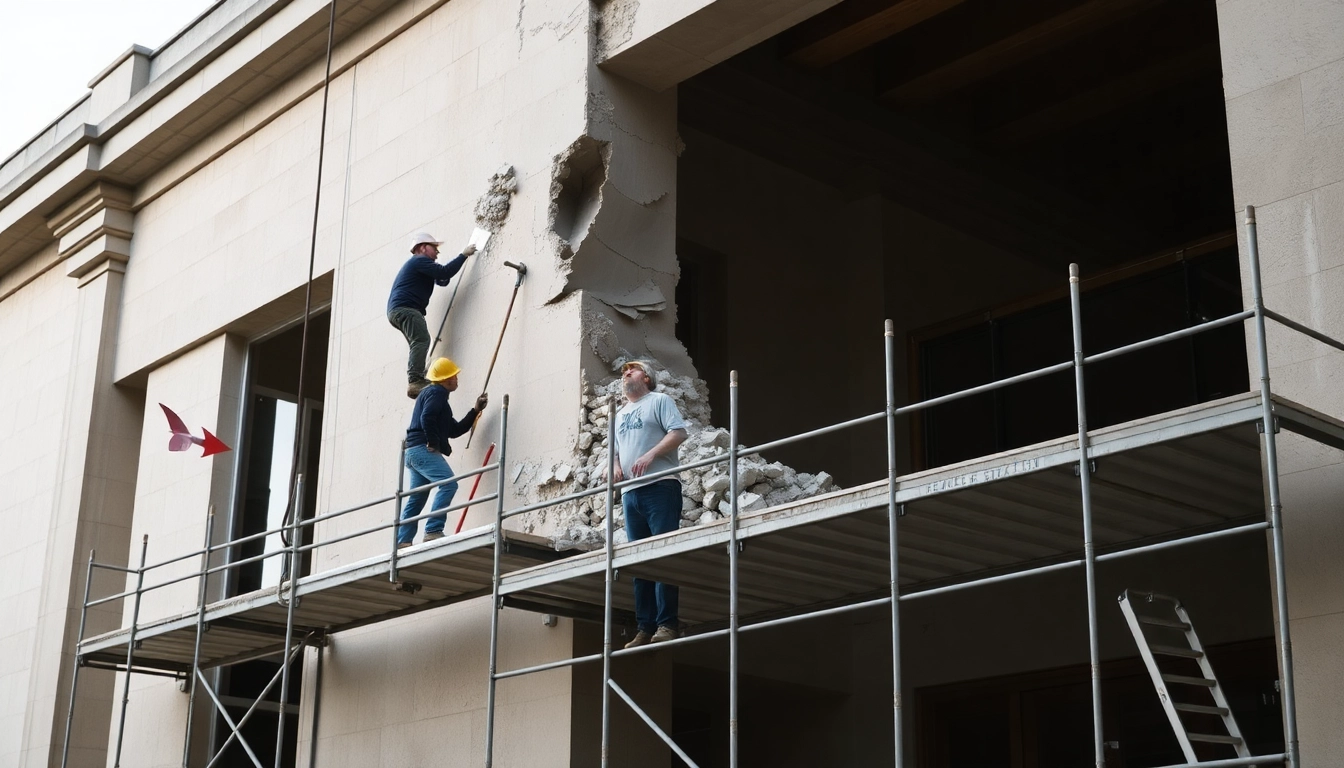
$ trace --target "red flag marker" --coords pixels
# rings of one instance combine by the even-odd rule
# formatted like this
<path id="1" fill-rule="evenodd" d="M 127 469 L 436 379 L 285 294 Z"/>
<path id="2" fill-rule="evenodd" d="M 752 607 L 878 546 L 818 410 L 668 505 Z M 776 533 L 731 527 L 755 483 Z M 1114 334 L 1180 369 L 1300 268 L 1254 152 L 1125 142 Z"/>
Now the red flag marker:
<path id="1" fill-rule="evenodd" d="M 164 404 L 159 403 L 167 418 L 172 435 L 169 442 L 168 449 L 173 452 L 185 451 L 194 444 L 203 446 L 203 457 L 231 450 L 228 446 L 207 430 L 203 428 L 204 438 L 199 438 L 192 435 L 181 418 Z"/>

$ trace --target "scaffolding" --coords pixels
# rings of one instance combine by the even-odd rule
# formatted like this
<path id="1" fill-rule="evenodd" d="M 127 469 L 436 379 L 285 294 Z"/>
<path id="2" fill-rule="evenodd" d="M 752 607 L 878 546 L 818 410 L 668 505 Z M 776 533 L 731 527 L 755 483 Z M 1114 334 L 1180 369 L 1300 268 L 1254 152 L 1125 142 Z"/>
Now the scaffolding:
<path id="1" fill-rule="evenodd" d="M 1248 206 L 1245 219 L 1253 305 L 1250 309 L 1103 352 L 1084 354 L 1079 269 L 1071 264 L 1069 279 L 1073 348 L 1071 360 L 901 407 L 895 399 L 895 333 L 889 320 L 884 333 L 886 404 L 882 411 L 745 449 L 738 441 L 739 387 L 735 371 L 730 378 L 729 450 L 635 480 L 613 482 L 611 449 L 605 485 L 506 510 L 502 489 L 507 450 L 509 397 L 502 398 L 497 459 L 469 472 L 407 491 L 399 480 L 394 494 L 230 541 L 213 544 L 214 511 L 208 511 L 203 548 L 147 566 L 148 537 L 142 538 L 139 568 L 99 563 L 90 552 L 61 765 L 66 766 L 81 667 L 175 676 L 191 686 L 182 765 L 190 765 L 195 691 L 203 690 L 231 732 L 209 766 L 236 740 L 257 768 L 263 765 L 241 732 L 277 683 L 280 687 L 275 767 L 281 766 L 290 667 L 304 647 L 318 648 L 309 765 L 315 759 L 324 646 L 333 633 L 473 598 L 491 599 L 485 750 L 486 768 L 493 766 L 498 682 L 548 670 L 602 662 L 601 766 L 609 766 L 613 693 L 689 766 L 697 765 L 612 677 L 612 659 L 718 638 L 728 638 L 728 765 L 738 767 L 740 634 L 859 610 L 887 608 L 891 631 L 893 760 L 904 766 L 900 609 L 902 602 L 1053 572 L 1082 568 L 1085 582 L 1095 765 L 1105 766 L 1095 570 L 1098 563 L 1218 538 L 1268 530 L 1276 593 L 1274 625 L 1282 677 L 1283 753 L 1182 764 L 1204 768 L 1280 764 L 1300 768 L 1287 597 L 1276 433 L 1282 428 L 1344 450 L 1344 422 L 1275 396 L 1270 388 L 1266 319 L 1344 352 L 1344 344 L 1264 307 L 1254 209 Z M 1086 421 L 1085 374 L 1087 365 L 1250 320 L 1260 378 L 1258 390 L 1107 428 L 1090 430 Z M 902 477 L 897 470 L 898 417 L 1071 369 L 1074 375 L 1077 435 Z M 877 421 L 886 424 L 887 479 L 772 509 L 744 514 L 739 510 L 739 458 Z M 907 506 L 945 504 L 956 493 L 986 494 L 990 486 L 1019 512 L 985 534 L 1001 540 L 1012 526 L 1030 527 L 1022 508 L 1081 522 L 1081 551 L 1060 532 L 1043 533 L 1006 555 L 964 560 L 935 553 L 919 542 L 928 533 L 905 515 Z M 614 523 L 617 490 L 710 465 L 725 465 L 730 484 L 728 519 L 616 546 Z M 506 606 L 602 621 L 602 652 L 513 669 L 499 670 L 500 613 Z M 687 586 L 682 613 L 704 624 L 685 637 L 629 649 L 614 649 L 617 572 Z M 306 576 L 296 575 L 304 555 L 319 548 L 487 502 L 494 506 L 494 523 L 402 552 L 394 544 L 387 554 Z M 601 551 L 571 555 L 556 552 L 539 539 L 505 529 L 510 518 L 601 494 L 605 503 L 605 543 Z M 1218 513 L 1192 504 L 1171 488 L 1147 491 L 1164 481 L 1153 465 L 1173 458 L 1262 476 L 1269 506 L 1243 500 Z M 281 668 L 241 718 L 231 718 L 205 671 L 260 658 L 279 658 Z M 495 492 L 400 521 L 402 499 L 444 484 L 489 474 L 497 479 Z M 209 603 L 209 577 L 272 557 L 283 558 L 280 585 Z M 144 593 L 197 578 L 195 610 L 141 623 L 139 611 Z M 304 545 L 304 530 L 338 517 L 391 504 L 391 521 Z M 89 608 L 130 598 L 130 625 L 93 638 L 84 638 Z M 135 587 L 91 600 L 90 587 L 97 568 L 123 573 Z M 1137 496 L 1148 506 L 1114 530 L 1094 525 L 1094 505 L 1134 510 Z M 239 546 L 284 532 L 285 548 L 213 565 Z M 146 573 L 196 557 L 198 570 L 145 586 Z M 130 691 L 126 674 L 116 732 L 114 764 L 119 767 Z M 727 594 L 695 579 L 716 569 L 727 569 Z M 615 447 L 615 400 L 608 405 L 607 446 Z M 743 568 L 742 552 L 748 540 L 764 555 Z M 1097 460 L 1104 457 L 1113 476 L 1097 481 Z M 302 509 L 303 480 L 298 478 L 294 509 Z M 1029 506 L 1009 497 L 1024 490 L 1033 495 Z M 875 591 L 862 588 L 878 580 L 886 582 Z M 951 516 L 955 507 L 928 507 Z M 1252 424 L 1260 436 L 1244 437 Z"/>

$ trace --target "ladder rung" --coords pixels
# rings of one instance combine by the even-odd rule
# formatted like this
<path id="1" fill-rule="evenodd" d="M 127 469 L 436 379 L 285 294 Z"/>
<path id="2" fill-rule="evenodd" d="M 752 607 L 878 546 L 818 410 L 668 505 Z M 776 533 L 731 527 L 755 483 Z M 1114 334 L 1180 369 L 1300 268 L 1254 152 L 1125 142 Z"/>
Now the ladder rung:
<path id="1" fill-rule="evenodd" d="M 1204 705 L 1179 703 L 1173 702 L 1174 708 L 1179 711 L 1192 713 L 1225 716 L 1229 715 L 1229 709 L 1221 707 Z"/>
<path id="2" fill-rule="evenodd" d="M 1152 625 L 1178 629 L 1188 632 L 1191 628 L 1190 624 L 1178 620 L 1166 619 L 1148 616 L 1136 616 L 1139 622 Z"/>
<path id="3" fill-rule="evenodd" d="M 1187 738 L 1192 741 L 1211 743 L 1234 745 L 1239 745 L 1243 742 L 1241 738 L 1232 736 L 1205 734 L 1188 733 Z"/>
<path id="4" fill-rule="evenodd" d="M 1151 645 L 1150 648 L 1152 652 L 1163 655 L 1193 659 L 1199 659 L 1203 657 L 1204 653 L 1189 648 L 1161 645 Z"/>
<path id="5" fill-rule="evenodd" d="M 1190 685 L 1212 688 L 1217 686 L 1216 681 L 1198 677 L 1170 674 L 1163 674 L 1160 676 L 1165 682 Z"/>

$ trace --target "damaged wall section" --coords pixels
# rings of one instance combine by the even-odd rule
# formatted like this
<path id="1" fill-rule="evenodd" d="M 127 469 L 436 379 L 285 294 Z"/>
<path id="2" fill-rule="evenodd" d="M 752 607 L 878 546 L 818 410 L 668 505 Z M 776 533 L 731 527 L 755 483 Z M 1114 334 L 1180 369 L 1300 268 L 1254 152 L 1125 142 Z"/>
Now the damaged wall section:
<path id="1" fill-rule="evenodd" d="M 572 458 L 557 462 L 522 462 L 508 469 L 516 497 L 539 500 L 604 486 L 608 454 L 608 407 L 614 398 L 618 408 L 624 401 L 620 379 L 614 376 L 594 387 L 585 384 Z M 804 473 L 754 454 L 738 457 L 738 512 L 751 512 L 836 490 L 830 473 Z M 688 423 L 688 437 L 679 450 L 681 463 L 686 464 L 726 452 L 731 443 L 729 431 L 713 426 L 706 382 L 697 378 L 675 375 L 653 360 L 658 379 L 658 390 L 671 397 Z M 525 520 L 524 531 L 549 533 L 557 549 L 594 549 L 604 544 L 605 497 L 600 494 L 533 514 Z M 717 464 L 685 471 L 679 474 L 682 484 L 681 528 L 709 524 L 725 518 L 731 511 L 730 482 L 726 461 Z M 615 510 L 615 543 L 626 542 L 623 514 L 618 500 Z M 613 374 L 629 358 L 623 353 L 612 361 Z"/>

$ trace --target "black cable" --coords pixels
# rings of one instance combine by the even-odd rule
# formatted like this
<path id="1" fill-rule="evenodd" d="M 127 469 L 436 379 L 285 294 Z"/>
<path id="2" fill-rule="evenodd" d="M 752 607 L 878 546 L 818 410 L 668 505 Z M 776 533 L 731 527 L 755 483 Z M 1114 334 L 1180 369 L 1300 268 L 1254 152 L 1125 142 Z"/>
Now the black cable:
<path id="1" fill-rule="evenodd" d="M 334 38 L 334 26 L 336 15 L 336 0 L 331 0 L 322 106 L 313 219 L 310 243 L 310 250 L 303 316 L 296 412 L 290 479 L 289 503 L 282 523 L 281 539 L 287 545 L 292 544 L 286 528 L 298 513 L 296 509 L 296 488 L 300 457 L 304 411 L 304 392 L 314 271 L 325 144 L 325 140 Z"/>

